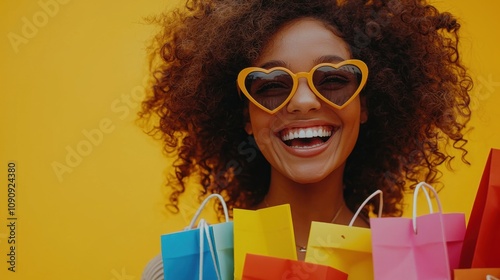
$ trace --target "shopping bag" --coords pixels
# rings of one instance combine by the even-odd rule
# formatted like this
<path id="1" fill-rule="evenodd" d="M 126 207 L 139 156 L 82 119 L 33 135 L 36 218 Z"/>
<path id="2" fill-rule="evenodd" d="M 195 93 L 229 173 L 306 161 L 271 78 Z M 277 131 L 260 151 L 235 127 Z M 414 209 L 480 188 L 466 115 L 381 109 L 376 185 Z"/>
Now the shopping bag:
<path id="1" fill-rule="evenodd" d="M 253 254 L 293 260 L 297 260 L 295 241 L 290 206 L 287 204 L 256 210 L 233 209 L 234 235 L 234 271 L 235 279 L 241 279 L 246 254 Z"/>
<path id="2" fill-rule="evenodd" d="M 211 194 L 204 200 L 195 214 L 189 226 L 183 231 L 167 234 L 161 236 L 161 248 L 164 272 L 164 279 L 181 279 L 226 280 L 233 279 L 233 222 L 230 222 L 226 205 L 222 196 L 215 194 Z M 217 198 L 221 201 L 224 211 L 226 222 L 212 225 L 208 225 L 205 220 L 201 219 L 197 228 L 193 228 L 201 212 L 210 199 Z"/>
<path id="3" fill-rule="evenodd" d="M 247 254 L 245 259 L 242 280 L 260 280 L 299 279 L 330 280 L 347 280 L 347 274 L 332 267 L 293 260 L 279 258 L 252 254 Z"/>
<path id="4" fill-rule="evenodd" d="M 360 280 L 373 279 L 373 267 L 371 237 L 371 231 L 367 228 L 353 227 L 354 222 L 363 208 L 374 196 L 379 195 L 380 197 L 379 218 L 382 214 L 382 209 L 383 201 L 382 192 L 378 190 L 368 197 L 360 206 L 350 222 L 349 226 L 328 223 L 312 222 L 309 237 L 305 260 L 307 262 L 318 264 L 327 265 L 345 272 L 349 275 L 348 280 Z"/>
<path id="5" fill-rule="evenodd" d="M 493 280 L 500 277 L 500 268 L 470 268 L 468 269 L 455 269 L 454 272 L 454 280 Z"/>
<path id="6" fill-rule="evenodd" d="M 500 150 L 495 149 L 491 149 L 476 196 L 467 227 L 460 263 L 460 268 L 491 268 L 500 267 L 500 203 Z"/>
<path id="7" fill-rule="evenodd" d="M 396 217 L 374 218 L 370 219 L 372 235 L 372 250 L 374 270 L 374 278 L 384 280 L 417 280 L 452 279 L 452 270 L 458 268 L 460 253 L 465 233 L 465 215 L 461 213 L 443 213 L 437 192 L 428 184 L 421 182 L 415 187 L 413 198 L 413 218 Z M 419 190 L 424 187 L 434 192 L 439 211 L 417 217 L 417 198 Z"/>

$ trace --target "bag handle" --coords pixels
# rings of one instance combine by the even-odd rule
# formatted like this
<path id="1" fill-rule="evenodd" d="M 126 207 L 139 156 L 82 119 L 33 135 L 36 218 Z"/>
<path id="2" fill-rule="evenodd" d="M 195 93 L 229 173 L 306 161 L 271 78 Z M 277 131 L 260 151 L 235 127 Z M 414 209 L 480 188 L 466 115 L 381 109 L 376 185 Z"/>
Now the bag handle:
<path id="1" fill-rule="evenodd" d="M 364 207 L 371 199 L 377 195 L 380 195 L 380 199 L 378 215 L 379 219 L 382 215 L 383 203 L 383 193 L 381 190 L 377 190 L 373 193 L 367 198 L 365 200 L 358 209 L 351 220 L 348 226 L 351 227 L 354 223 L 360 213 Z"/>
<path id="2" fill-rule="evenodd" d="M 213 241 L 209 231 L 209 226 L 207 222 L 203 219 L 201 219 L 198 225 L 200 241 L 199 266 L 199 280 L 203 280 L 203 270 L 204 248 L 204 234 L 207 238 L 210 252 L 213 263 L 217 277 L 218 280 L 222 279 L 221 278 L 220 272 L 217 263 L 215 254 L 215 250 L 213 245 Z"/>
<path id="3" fill-rule="evenodd" d="M 200 215 L 202 211 L 208 202 L 213 198 L 218 198 L 220 201 L 223 207 L 226 222 L 229 222 L 229 218 L 227 206 L 225 201 L 223 197 L 219 194 L 214 193 L 206 197 L 198 209 L 191 221 L 189 225 L 186 229 L 191 229 L 193 228 L 196 221 Z"/>
<path id="4" fill-rule="evenodd" d="M 429 212 L 432 213 L 434 213 L 433 204 L 432 206 L 431 198 L 426 188 L 422 188 L 422 192 L 423 191 L 426 198 L 427 203 L 429 208 Z"/>
<path id="5" fill-rule="evenodd" d="M 414 233 L 417 234 L 417 224 L 416 220 L 417 212 L 417 198 L 419 190 L 424 187 L 430 190 L 434 193 L 437 203 L 439 211 L 438 212 L 442 213 L 442 207 L 437 193 L 435 189 L 429 184 L 425 182 L 419 182 L 415 188 L 413 198 L 413 217 L 412 215 L 413 227 Z M 430 210 L 432 211 L 431 203 L 430 202 L 430 198 L 427 192 L 425 192 L 426 194 L 427 199 L 428 203 L 430 206 Z"/>

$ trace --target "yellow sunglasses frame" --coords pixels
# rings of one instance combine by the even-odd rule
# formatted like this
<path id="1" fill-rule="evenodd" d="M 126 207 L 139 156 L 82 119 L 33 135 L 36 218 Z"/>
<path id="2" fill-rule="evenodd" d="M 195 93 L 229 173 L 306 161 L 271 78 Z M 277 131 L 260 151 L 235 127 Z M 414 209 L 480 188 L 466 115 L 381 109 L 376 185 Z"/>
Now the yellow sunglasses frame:
<path id="1" fill-rule="evenodd" d="M 321 63 L 315 66 L 308 72 L 302 72 L 294 73 L 284 67 L 275 67 L 270 69 L 266 69 L 258 67 L 251 67 L 245 68 L 238 73 L 237 81 L 238 91 L 241 98 L 241 92 L 255 105 L 269 114 L 274 114 L 280 110 L 292 99 L 296 92 L 298 87 L 298 78 L 306 78 L 309 87 L 316 96 L 332 107 L 339 110 L 347 106 L 351 102 L 352 102 L 365 86 L 368 76 L 368 67 L 363 61 L 355 59 L 349 59 L 336 64 L 332 63 Z M 354 94 L 342 105 L 340 106 L 332 102 L 325 97 L 316 89 L 312 80 L 313 74 L 318 68 L 325 66 L 330 66 L 337 69 L 346 65 L 351 65 L 355 66 L 360 70 L 362 75 L 360 83 Z M 283 103 L 273 110 L 268 109 L 255 100 L 248 91 L 245 86 L 245 80 L 248 75 L 253 72 L 262 72 L 268 74 L 277 70 L 281 70 L 287 72 L 292 77 L 293 85 L 290 93 Z"/>

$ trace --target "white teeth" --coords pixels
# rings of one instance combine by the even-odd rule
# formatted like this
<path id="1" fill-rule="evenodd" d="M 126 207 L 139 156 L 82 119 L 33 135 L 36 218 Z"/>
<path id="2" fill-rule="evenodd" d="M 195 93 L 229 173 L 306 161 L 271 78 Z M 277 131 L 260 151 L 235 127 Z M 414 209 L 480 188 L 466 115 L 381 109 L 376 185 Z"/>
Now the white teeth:
<path id="1" fill-rule="evenodd" d="M 323 137 L 328 137 L 332 135 L 332 128 L 330 127 L 314 127 L 312 128 L 300 128 L 288 130 L 286 133 L 282 134 L 282 137 L 281 137 L 283 141 L 287 141 L 299 138 L 304 139 L 304 138 Z"/>
<path id="2" fill-rule="evenodd" d="M 316 145 L 308 146 L 291 146 L 292 148 L 299 149 L 311 149 L 322 145 L 324 144 L 314 144 Z"/>

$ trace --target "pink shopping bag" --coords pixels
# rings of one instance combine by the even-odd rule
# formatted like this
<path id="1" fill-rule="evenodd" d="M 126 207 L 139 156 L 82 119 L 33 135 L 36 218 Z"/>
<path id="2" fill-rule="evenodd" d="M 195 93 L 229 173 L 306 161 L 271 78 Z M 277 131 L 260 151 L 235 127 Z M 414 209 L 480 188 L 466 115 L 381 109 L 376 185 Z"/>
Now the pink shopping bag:
<path id="1" fill-rule="evenodd" d="M 378 218 L 371 218 L 373 266 L 375 279 L 386 280 L 415 280 L 452 279 L 452 270 L 458 268 L 461 249 L 465 232 L 465 215 L 461 213 L 442 213 L 442 208 L 436 191 L 428 184 L 421 182 L 416 187 L 414 193 L 413 218 L 396 217 Z M 416 199 L 419 191 L 423 186 L 429 189 L 434 193 L 440 211 L 417 217 L 416 212 L 417 203 Z"/>

